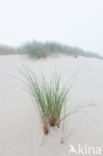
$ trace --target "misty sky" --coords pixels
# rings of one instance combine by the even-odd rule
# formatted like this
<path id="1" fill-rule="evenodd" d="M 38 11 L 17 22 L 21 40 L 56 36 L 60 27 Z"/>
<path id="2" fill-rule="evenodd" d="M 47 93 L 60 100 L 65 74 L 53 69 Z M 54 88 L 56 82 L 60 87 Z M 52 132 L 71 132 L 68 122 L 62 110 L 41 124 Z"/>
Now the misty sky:
<path id="1" fill-rule="evenodd" d="M 46 41 L 56 41 L 67 44 L 72 46 L 76 46 L 90 51 L 97 52 L 102 55 L 103 55 L 103 0 L 0 0 L 0 43 L 5 44 L 16 46 L 26 42 L 27 41 L 31 40 Z"/>

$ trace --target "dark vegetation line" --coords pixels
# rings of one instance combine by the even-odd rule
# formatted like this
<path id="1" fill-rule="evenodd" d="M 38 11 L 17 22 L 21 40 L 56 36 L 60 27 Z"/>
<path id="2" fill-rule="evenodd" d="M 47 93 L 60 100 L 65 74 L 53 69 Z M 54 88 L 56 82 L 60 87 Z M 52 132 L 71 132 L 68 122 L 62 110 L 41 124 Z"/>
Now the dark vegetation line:
<path id="1" fill-rule="evenodd" d="M 45 42 L 45 43 L 34 41 L 33 42 L 29 42 L 17 48 L 9 47 L 4 45 L 3 47 L 1 44 L 0 49 L 0 53 L 1 55 L 16 54 L 25 54 L 32 58 L 41 58 L 45 57 L 50 56 L 53 54 L 63 54 L 73 56 L 80 56 L 91 57 L 96 58 L 103 59 L 103 57 L 95 53 L 87 51 L 85 51 L 79 48 L 75 47 L 73 47 L 65 45 L 55 42 Z"/>

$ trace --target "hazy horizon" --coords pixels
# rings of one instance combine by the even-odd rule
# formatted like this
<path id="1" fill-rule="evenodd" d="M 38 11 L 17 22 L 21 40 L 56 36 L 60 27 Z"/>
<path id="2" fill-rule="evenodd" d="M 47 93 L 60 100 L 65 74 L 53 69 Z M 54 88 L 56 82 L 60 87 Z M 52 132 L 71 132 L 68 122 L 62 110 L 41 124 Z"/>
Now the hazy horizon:
<path id="1" fill-rule="evenodd" d="M 11 0 L 5 1 L 7 0 L 1 0 L 0 3 L 0 44 L 5 44 L 9 46 L 18 46 L 28 41 L 34 40 L 43 42 L 46 41 L 54 41 L 62 43 L 70 46 L 77 47 L 81 48 L 88 51 L 95 52 L 101 55 L 103 55 L 103 47 L 102 43 L 103 37 L 103 22 L 102 18 L 103 12 L 103 2 L 102 0 L 96 1 L 98 0 L 90 0 L 92 1 L 86 0 L 71 0 L 73 1 L 67 0 L 51 0 L 53 1 L 45 0 L 25 0 L 27 1 L 22 0 L 22 1 L 18 0 L 18 1 Z"/>

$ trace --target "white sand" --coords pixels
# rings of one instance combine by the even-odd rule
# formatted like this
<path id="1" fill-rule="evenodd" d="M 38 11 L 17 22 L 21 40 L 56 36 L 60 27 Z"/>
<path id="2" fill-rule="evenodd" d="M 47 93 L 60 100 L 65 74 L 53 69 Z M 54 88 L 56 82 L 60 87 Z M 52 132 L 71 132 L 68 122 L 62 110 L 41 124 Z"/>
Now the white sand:
<path id="1" fill-rule="evenodd" d="M 103 142 L 103 61 L 101 60 L 88 58 L 78 57 L 77 59 L 65 56 L 43 60 L 36 61 L 34 62 L 26 58 L 19 56 L 0 56 L 0 156 L 61 156 L 75 155 L 73 154 L 69 154 L 69 144 L 72 144 L 75 148 L 79 144 L 83 145 L 102 146 Z M 61 134 L 61 129 L 54 128 L 50 130 L 50 134 L 48 136 L 44 136 L 43 133 L 41 121 L 38 114 L 35 109 L 34 105 L 32 103 L 31 99 L 22 89 L 19 85 L 19 81 L 13 78 L 12 79 L 12 75 L 19 76 L 16 67 L 21 67 L 25 64 L 30 67 L 34 70 L 36 74 L 40 74 L 45 73 L 49 78 L 50 73 L 55 70 L 62 74 L 63 80 L 67 80 L 74 72 L 74 74 L 71 79 L 72 87 L 70 93 L 70 98 L 68 102 L 68 105 L 89 104 L 95 104 L 94 108 L 87 108 L 91 111 L 87 113 L 79 113 L 74 115 L 70 117 L 67 123 L 68 127 L 64 135 L 69 135 L 70 129 L 76 128 L 75 133 L 72 137 L 67 137 L 64 144 L 60 144 Z"/>

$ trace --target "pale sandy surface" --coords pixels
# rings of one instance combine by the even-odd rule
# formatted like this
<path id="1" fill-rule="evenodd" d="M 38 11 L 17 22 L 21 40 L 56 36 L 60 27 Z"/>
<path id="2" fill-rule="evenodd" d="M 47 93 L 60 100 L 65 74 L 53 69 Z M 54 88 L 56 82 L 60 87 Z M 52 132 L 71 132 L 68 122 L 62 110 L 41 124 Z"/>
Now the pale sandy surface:
<path id="1" fill-rule="evenodd" d="M 28 59 L 24 57 L 18 56 L 0 56 L 0 156 L 69 156 L 76 156 L 73 154 L 69 154 L 69 144 L 72 144 L 76 148 L 78 144 L 85 145 L 103 146 L 103 62 L 102 60 L 87 58 L 79 57 L 77 59 L 65 56 L 62 56 L 58 58 L 53 58 L 45 60 L 40 60 L 35 62 Z M 21 68 L 24 64 L 29 67 L 33 69 L 37 75 L 41 75 L 43 73 L 49 78 L 51 71 L 57 71 L 62 74 L 63 81 L 68 80 L 70 76 L 74 73 L 70 81 L 71 81 L 72 87 L 70 92 L 68 104 L 68 108 L 79 104 L 95 104 L 94 108 L 87 108 L 91 111 L 88 113 L 82 113 L 76 114 L 70 117 L 67 123 L 68 127 L 66 130 L 65 135 L 69 135 L 69 130 L 76 128 L 75 133 L 72 137 L 67 137 L 64 144 L 60 144 L 61 133 L 61 129 L 54 128 L 50 130 L 50 134 L 48 136 L 44 136 L 43 134 L 41 121 L 38 114 L 35 109 L 30 97 L 23 91 L 19 84 L 18 80 L 12 77 L 13 75 L 19 78 L 18 71 L 18 67 Z"/>

